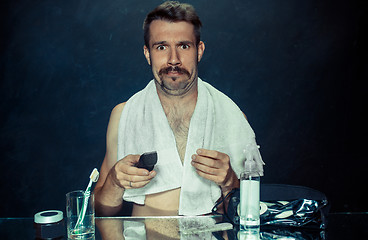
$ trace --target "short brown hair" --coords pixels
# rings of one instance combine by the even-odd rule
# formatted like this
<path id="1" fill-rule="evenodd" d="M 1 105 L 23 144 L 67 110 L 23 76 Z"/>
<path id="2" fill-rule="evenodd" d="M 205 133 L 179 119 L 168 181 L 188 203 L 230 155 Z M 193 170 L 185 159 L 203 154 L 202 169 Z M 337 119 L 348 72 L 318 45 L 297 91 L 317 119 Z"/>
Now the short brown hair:
<path id="1" fill-rule="evenodd" d="M 176 22 L 183 21 L 193 24 L 194 28 L 194 32 L 196 40 L 196 45 L 198 46 L 200 39 L 200 31 L 202 24 L 193 6 L 189 4 L 184 3 L 180 3 L 177 1 L 166 1 L 157 7 L 147 15 L 144 21 L 143 27 L 144 33 L 144 41 L 147 48 L 149 49 L 150 31 L 149 33 L 150 24 L 155 20 L 164 20 L 172 22 Z"/>

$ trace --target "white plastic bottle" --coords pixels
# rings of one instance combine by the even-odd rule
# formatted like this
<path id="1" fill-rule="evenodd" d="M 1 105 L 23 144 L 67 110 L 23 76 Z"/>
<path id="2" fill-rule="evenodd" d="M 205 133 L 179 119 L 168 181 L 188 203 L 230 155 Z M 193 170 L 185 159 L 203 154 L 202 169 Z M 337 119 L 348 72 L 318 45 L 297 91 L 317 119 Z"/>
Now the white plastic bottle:
<path id="1" fill-rule="evenodd" d="M 255 230 L 259 228 L 260 224 L 260 176 L 258 172 L 256 167 L 256 163 L 252 160 L 247 160 L 245 163 L 245 170 L 240 176 L 240 214 L 239 212 L 240 218 L 240 230 L 250 230 L 254 229 Z"/>

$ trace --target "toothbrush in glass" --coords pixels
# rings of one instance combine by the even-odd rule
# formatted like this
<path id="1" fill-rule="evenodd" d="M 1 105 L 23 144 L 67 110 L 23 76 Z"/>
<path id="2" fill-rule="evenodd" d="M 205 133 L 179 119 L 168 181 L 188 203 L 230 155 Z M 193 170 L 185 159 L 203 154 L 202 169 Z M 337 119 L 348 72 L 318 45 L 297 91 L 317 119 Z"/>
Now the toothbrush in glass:
<path id="1" fill-rule="evenodd" d="M 90 180 L 88 185 L 84 194 L 83 205 L 76 224 L 74 229 L 78 229 L 83 221 L 84 219 L 88 203 L 88 198 L 89 200 L 92 184 L 93 182 L 97 182 L 97 181 L 99 177 L 99 173 L 97 169 L 95 167 L 90 175 Z"/>

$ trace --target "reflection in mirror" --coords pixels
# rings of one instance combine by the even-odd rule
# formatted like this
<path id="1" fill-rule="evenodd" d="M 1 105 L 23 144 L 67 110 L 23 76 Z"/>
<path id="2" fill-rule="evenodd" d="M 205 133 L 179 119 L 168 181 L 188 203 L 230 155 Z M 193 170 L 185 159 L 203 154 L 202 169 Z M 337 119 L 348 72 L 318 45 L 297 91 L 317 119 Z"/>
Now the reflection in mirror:
<path id="1" fill-rule="evenodd" d="M 218 237 L 227 239 L 220 230 L 215 227 L 223 227 L 225 223 L 219 224 L 216 223 L 220 220 L 213 217 L 207 217 L 203 216 L 201 217 L 158 217 L 136 218 L 100 218 L 96 219 L 96 224 L 103 240 L 122 239 L 128 240 L 131 239 L 189 239 L 218 239 Z"/>
<path id="2" fill-rule="evenodd" d="M 120 239 L 124 239 L 123 234 L 123 221 L 117 218 L 110 218 L 112 219 L 106 218 L 101 219 L 96 217 L 95 221 L 97 228 L 101 234 L 101 238 L 105 240 Z"/>
<path id="3" fill-rule="evenodd" d="M 249 230 L 243 231 L 239 231 L 238 234 L 238 240 L 260 240 L 260 228 L 258 227 L 259 228 L 254 228 Z"/>

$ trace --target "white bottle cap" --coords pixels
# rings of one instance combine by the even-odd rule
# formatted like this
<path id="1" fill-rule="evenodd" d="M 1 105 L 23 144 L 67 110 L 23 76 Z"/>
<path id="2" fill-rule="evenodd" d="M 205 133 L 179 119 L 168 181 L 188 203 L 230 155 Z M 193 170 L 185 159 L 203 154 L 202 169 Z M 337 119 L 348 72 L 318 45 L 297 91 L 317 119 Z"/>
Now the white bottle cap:
<path id="1" fill-rule="evenodd" d="M 61 221 L 63 218 L 63 212 L 58 210 L 46 210 L 48 211 L 43 211 L 35 214 L 34 217 L 34 222 L 40 224 L 46 224 L 55 223 Z"/>
<path id="2" fill-rule="evenodd" d="M 258 172 L 257 171 L 256 163 L 253 159 L 249 160 L 247 159 L 244 164 L 245 172 L 250 173 Z"/>

